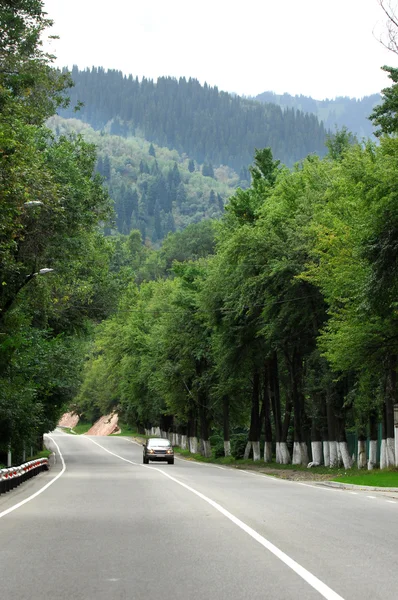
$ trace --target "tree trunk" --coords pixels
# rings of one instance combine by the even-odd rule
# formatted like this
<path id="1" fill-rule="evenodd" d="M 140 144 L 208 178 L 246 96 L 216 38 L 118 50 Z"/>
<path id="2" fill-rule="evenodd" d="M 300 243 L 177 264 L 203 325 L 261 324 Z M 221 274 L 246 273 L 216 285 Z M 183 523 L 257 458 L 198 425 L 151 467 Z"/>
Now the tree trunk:
<path id="1" fill-rule="evenodd" d="M 358 438 L 358 450 L 357 465 L 359 469 L 366 468 L 367 463 L 366 448 L 366 439 L 364 435 L 360 435 Z"/>
<path id="2" fill-rule="evenodd" d="M 281 415 L 280 395 L 279 386 L 278 359 L 276 351 L 275 351 L 268 362 L 268 379 L 270 398 L 274 420 L 274 425 L 276 445 L 276 462 L 284 464 L 285 456 L 281 448 L 281 432 L 282 434 Z"/>
<path id="3" fill-rule="evenodd" d="M 253 460 L 260 460 L 261 456 L 259 451 L 260 445 L 260 422 L 259 407 L 260 385 L 260 378 L 259 373 L 257 368 L 255 368 L 253 374 L 252 394 L 251 415 L 251 420 L 249 434 L 249 443 L 250 441 L 253 449 Z M 246 450 L 245 453 L 246 456 Z"/>
<path id="4" fill-rule="evenodd" d="M 304 396 L 301 391 L 302 375 L 302 360 L 300 354 L 294 347 L 291 361 L 287 351 L 285 354 L 290 376 L 291 391 L 294 413 L 294 440 L 292 464 L 299 464 L 308 465 L 308 452 L 307 447 L 304 441 L 303 430 L 302 426 L 304 413 Z"/>
<path id="5" fill-rule="evenodd" d="M 336 422 L 334 410 L 334 405 L 330 396 L 327 401 L 327 416 L 328 428 L 329 450 L 329 464 L 330 468 L 336 468 L 338 465 L 338 452 L 336 430 Z"/>
<path id="6" fill-rule="evenodd" d="M 311 446 L 312 460 L 308 466 L 318 466 L 322 464 L 322 449 L 321 434 L 316 422 L 315 417 L 313 417 L 311 427 Z"/>
<path id="7" fill-rule="evenodd" d="M 229 397 L 224 396 L 223 401 L 223 422 L 224 444 L 224 452 L 225 456 L 230 456 L 231 454 L 230 436 L 229 415 Z"/>
<path id="8" fill-rule="evenodd" d="M 394 404 L 396 401 L 396 390 L 397 386 L 396 383 L 397 375 L 396 371 L 397 365 L 397 355 L 392 355 L 389 359 L 389 371 L 387 381 L 385 400 L 386 432 L 386 466 L 395 466 L 395 450 L 394 427 Z"/>
<path id="9" fill-rule="evenodd" d="M 188 422 L 187 426 L 188 440 L 188 448 L 191 453 L 197 453 L 198 449 L 198 441 L 196 433 L 196 429 L 197 425 L 196 420 L 196 413 L 195 408 L 191 406 L 188 413 Z"/>
<path id="10" fill-rule="evenodd" d="M 206 458 L 211 458 L 211 448 L 209 438 L 209 423 L 207 407 L 207 395 L 199 389 L 198 396 L 199 415 L 200 425 L 201 439 L 202 443 L 201 452 Z"/>
<path id="11" fill-rule="evenodd" d="M 377 466 L 377 449 L 378 439 L 377 416 L 377 411 L 374 409 L 370 412 L 369 419 L 370 434 L 369 451 L 368 470 L 373 470 L 373 468 Z"/>
<path id="12" fill-rule="evenodd" d="M 265 439 L 264 448 L 264 462 L 272 462 L 272 436 L 271 413 L 271 406 L 269 389 L 268 372 L 267 365 L 264 370 L 263 395 L 263 405 L 264 427 L 264 435 Z"/>

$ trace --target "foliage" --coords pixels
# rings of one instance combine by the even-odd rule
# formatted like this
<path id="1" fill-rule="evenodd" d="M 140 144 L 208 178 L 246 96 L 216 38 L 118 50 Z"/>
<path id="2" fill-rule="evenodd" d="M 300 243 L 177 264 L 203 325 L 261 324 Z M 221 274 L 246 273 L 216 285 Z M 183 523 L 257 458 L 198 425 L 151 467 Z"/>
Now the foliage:
<path id="1" fill-rule="evenodd" d="M 120 233 L 127 235 L 132 229 L 139 229 L 145 244 L 158 247 L 164 238 L 169 234 L 206 219 L 217 219 L 221 217 L 225 203 L 238 183 L 238 177 L 230 168 L 217 169 L 213 178 L 205 177 L 198 171 L 190 170 L 187 156 L 163 147 L 156 147 L 156 157 L 148 151 L 149 144 L 138 137 L 125 138 L 104 132 L 99 133 L 76 119 L 65 120 L 58 117 L 54 117 L 47 122 L 57 136 L 80 133 L 86 141 L 96 144 L 97 152 L 96 170 L 104 179 L 105 184 L 114 202 L 116 217 L 114 225 L 107 233 Z"/>
<path id="2" fill-rule="evenodd" d="M 159 77 L 156 82 L 145 77 L 140 81 L 131 75 L 127 77 L 118 71 L 95 67 L 82 71 L 75 67 L 71 70 L 75 86 L 71 93 L 72 106 L 79 100 L 85 105 L 80 112 L 80 118 L 98 130 L 102 130 L 112 121 L 118 124 L 111 131 L 120 135 L 136 135 L 160 146 L 167 146 L 187 155 L 201 165 L 206 164 L 211 182 L 211 166 L 228 165 L 238 172 L 251 163 L 254 149 L 269 146 L 275 156 L 289 166 L 302 159 L 309 153 L 324 154 L 325 129 L 316 116 L 303 113 L 299 110 L 282 111 L 276 104 L 265 104 L 226 93 L 190 78 Z M 62 112 L 62 116 L 71 117 L 73 112 L 69 109 Z M 101 87 L 101 95 L 96 91 Z"/>

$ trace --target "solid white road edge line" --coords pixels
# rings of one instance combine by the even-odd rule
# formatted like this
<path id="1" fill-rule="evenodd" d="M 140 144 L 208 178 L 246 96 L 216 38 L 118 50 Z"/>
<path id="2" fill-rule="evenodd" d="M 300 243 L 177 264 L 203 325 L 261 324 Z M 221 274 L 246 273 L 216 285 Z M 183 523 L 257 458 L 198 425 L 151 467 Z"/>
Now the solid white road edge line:
<path id="1" fill-rule="evenodd" d="M 140 464 L 125 458 L 107 449 L 88 437 L 87 439 L 91 442 L 110 454 L 124 461 L 133 465 L 156 471 L 160 473 L 197 496 L 209 504 L 250 536 L 290 568 L 306 582 L 323 596 L 327 600 L 345 600 L 315 576 L 253 529 L 217 503 L 198 491 L 175 478 L 164 471 L 155 467 Z"/>
<path id="2" fill-rule="evenodd" d="M 43 492 L 62 476 L 66 469 L 66 466 L 61 452 L 56 442 L 50 436 L 46 436 L 53 442 L 57 449 L 59 453 L 63 467 L 60 473 L 53 479 L 42 488 L 32 495 L 22 501 L 0 513 L 0 518 L 1 518 L 14 511 L 35 498 Z"/>

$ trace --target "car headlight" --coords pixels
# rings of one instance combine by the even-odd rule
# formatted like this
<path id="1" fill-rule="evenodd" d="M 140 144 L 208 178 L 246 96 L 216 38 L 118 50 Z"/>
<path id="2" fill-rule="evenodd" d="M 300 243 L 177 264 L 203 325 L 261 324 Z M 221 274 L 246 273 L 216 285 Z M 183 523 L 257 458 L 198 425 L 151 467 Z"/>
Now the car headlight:
<path id="1" fill-rule="evenodd" d="M 167 452 L 168 454 L 172 454 L 173 452 L 173 450 L 172 449 L 168 449 Z"/>
<path id="2" fill-rule="evenodd" d="M 154 453 L 154 450 L 153 449 L 149 449 L 148 452 L 152 454 Z"/>

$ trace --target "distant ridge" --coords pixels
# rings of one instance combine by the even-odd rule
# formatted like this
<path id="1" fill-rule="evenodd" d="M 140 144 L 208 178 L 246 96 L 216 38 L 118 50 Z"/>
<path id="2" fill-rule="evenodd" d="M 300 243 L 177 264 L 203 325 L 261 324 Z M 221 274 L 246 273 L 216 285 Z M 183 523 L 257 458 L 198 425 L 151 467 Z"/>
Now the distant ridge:
<path id="1" fill-rule="evenodd" d="M 347 127 L 349 131 L 356 135 L 359 139 L 372 137 L 374 129 L 368 118 L 374 107 L 381 102 L 381 98 L 380 94 L 375 94 L 358 99 L 346 97 L 338 97 L 334 99 L 318 100 L 302 95 L 297 95 L 293 96 L 286 93 L 279 95 L 267 90 L 252 99 L 265 103 L 272 103 L 277 105 L 284 109 L 294 109 L 307 113 L 316 115 L 320 121 L 323 121 L 325 128 L 333 132 L 337 128 Z"/>
<path id="2" fill-rule="evenodd" d="M 124 136 L 135 135 L 164 147 L 177 150 L 180 154 L 185 153 L 200 164 L 210 162 L 215 166 L 227 164 L 238 172 L 252 163 L 255 149 L 270 146 L 275 157 L 290 166 L 311 153 L 325 155 L 326 130 L 314 115 L 294 109 L 283 110 L 275 104 L 266 104 L 219 91 L 217 87 L 203 86 L 195 79 L 160 77 L 157 82 L 144 78 L 140 81 L 132 76 L 124 76 L 121 71 L 104 69 L 100 67 L 84 70 L 74 67 L 71 74 L 76 86 L 71 91 L 71 108 L 59 114 L 64 117 L 78 117 L 99 131 L 111 123 L 115 134 Z M 79 101 L 85 104 L 77 115 L 72 109 Z"/>

